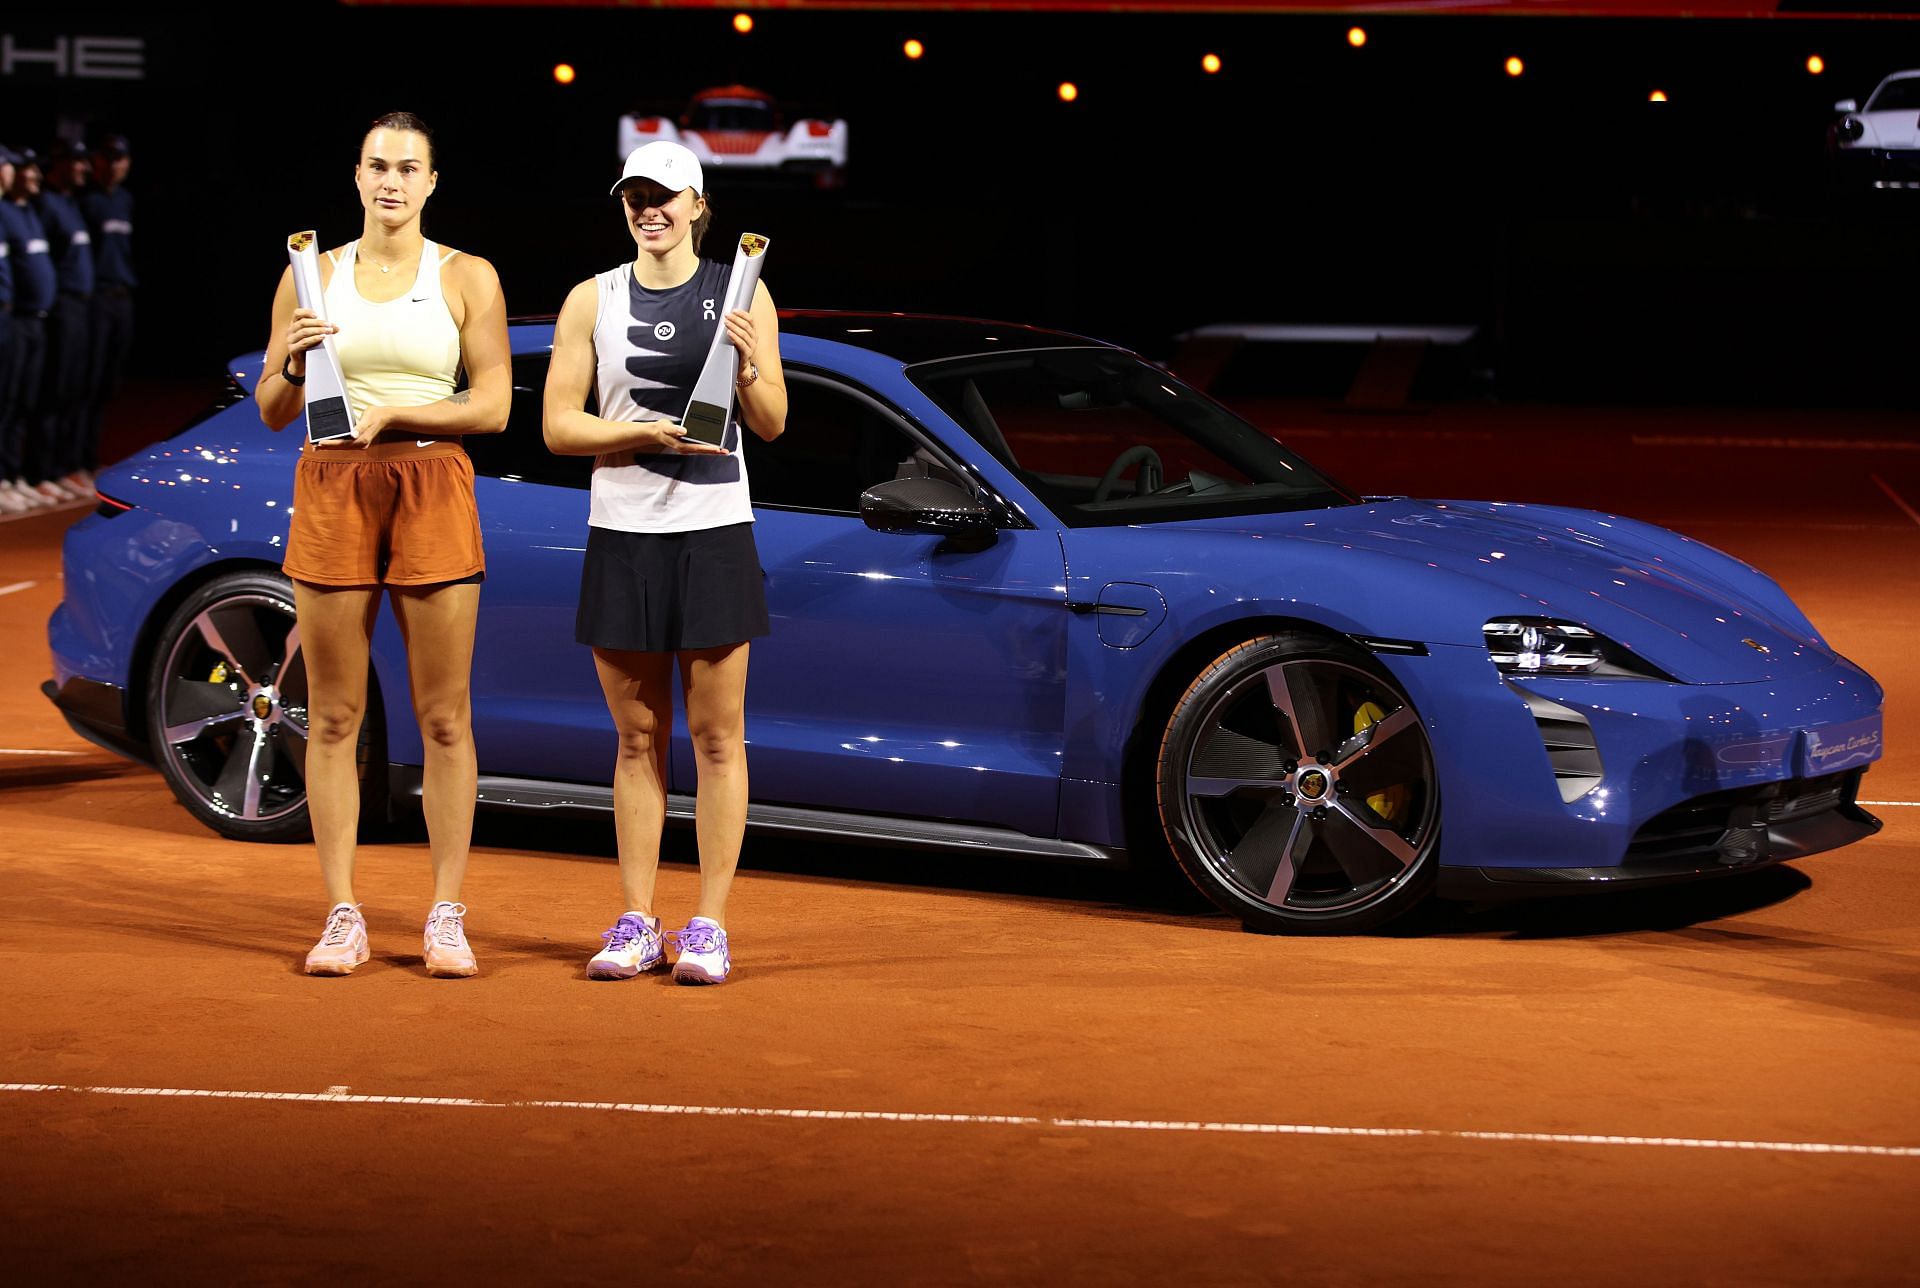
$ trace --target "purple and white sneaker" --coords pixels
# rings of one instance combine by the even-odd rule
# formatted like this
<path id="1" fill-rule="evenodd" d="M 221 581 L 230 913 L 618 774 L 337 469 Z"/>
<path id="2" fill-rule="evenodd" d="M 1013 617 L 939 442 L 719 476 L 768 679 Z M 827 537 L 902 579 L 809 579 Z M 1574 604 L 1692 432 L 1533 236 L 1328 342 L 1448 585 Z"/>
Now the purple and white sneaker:
<path id="1" fill-rule="evenodd" d="M 634 912 L 627 912 L 611 928 L 601 934 L 606 946 L 589 960 L 588 973 L 590 979 L 630 979 L 641 973 L 659 968 L 665 964 L 665 952 L 657 918 L 648 918 Z"/>
<path id="2" fill-rule="evenodd" d="M 673 944 L 678 954 L 672 973 L 676 984 L 719 984 L 725 981 L 730 971 L 730 959 L 727 934 L 718 924 L 708 918 L 695 916 L 684 929 L 667 933 L 667 937 Z"/>

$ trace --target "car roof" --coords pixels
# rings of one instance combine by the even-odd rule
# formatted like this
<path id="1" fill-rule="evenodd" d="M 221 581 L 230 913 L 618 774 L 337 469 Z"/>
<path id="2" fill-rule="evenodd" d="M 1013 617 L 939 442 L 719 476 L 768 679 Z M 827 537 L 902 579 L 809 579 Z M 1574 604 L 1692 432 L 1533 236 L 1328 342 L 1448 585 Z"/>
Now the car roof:
<path id="1" fill-rule="evenodd" d="M 958 356 L 1060 347 L 1111 346 L 1072 333 L 1001 321 L 946 315 L 781 309 L 779 315 L 783 333 L 849 344 L 889 356 L 907 365 Z"/>
<path id="2" fill-rule="evenodd" d="M 1068 347 L 1119 348 L 1111 343 L 1068 332 L 998 320 L 948 315 L 781 308 L 778 313 L 782 334 L 845 344 L 887 357 L 906 365 L 956 357 Z M 532 340 L 548 343 L 557 314 L 511 316 L 510 322 L 522 329 L 520 343 Z"/>
<path id="3" fill-rule="evenodd" d="M 739 84 L 713 87 L 699 91 L 692 96 L 691 102 L 695 104 L 715 99 L 751 99 L 771 103 L 773 97 L 767 92 Z"/>

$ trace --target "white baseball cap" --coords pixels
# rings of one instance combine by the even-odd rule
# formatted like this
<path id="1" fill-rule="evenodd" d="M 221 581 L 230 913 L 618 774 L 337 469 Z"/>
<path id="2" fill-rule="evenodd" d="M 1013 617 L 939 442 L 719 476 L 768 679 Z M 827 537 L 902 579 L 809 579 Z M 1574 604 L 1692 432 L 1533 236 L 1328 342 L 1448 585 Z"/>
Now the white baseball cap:
<path id="1" fill-rule="evenodd" d="M 627 157 L 621 177 L 610 189 L 610 195 L 617 195 L 625 183 L 636 178 L 650 179 L 675 192 L 690 188 L 697 194 L 704 193 L 702 166 L 694 153 L 681 144 L 665 140 L 655 140 L 633 150 Z"/>

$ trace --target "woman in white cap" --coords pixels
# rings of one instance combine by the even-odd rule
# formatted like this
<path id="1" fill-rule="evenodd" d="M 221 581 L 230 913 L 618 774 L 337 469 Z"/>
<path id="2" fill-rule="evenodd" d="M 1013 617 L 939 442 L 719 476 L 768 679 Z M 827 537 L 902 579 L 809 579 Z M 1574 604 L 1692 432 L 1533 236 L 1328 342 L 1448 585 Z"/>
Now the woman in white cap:
<path id="1" fill-rule="evenodd" d="M 731 969 L 725 909 L 745 828 L 748 794 L 743 708 L 750 641 L 769 630 L 742 444 L 742 426 L 768 441 L 783 432 L 787 408 L 775 308 L 765 283 L 758 283 L 750 307 L 719 316 L 731 269 L 697 254 L 711 217 L 698 158 L 679 143 L 656 140 L 632 151 L 614 188 L 638 251 L 633 260 L 575 286 L 559 313 L 544 401 L 545 439 L 551 451 L 595 458 L 576 638 L 589 647 L 619 738 L 615 777 L 616 828 L 625 907 L 587 967 L 592 979 L 628 979 L 666 964 L 666 948 L 653 902 L 666 802 L 666 773 L 674 668 L 680 672 L 697 772 L 696 829 L 701 875 L 699 907 L 686 926 L 665 936 L 679 950 L 672 977 L 683 984 L 721 984 Z M 721 325 L 738 355 L 734 413 L 718 446 L 693 440 L 678 422 Z M 597 394 L 597 414 L 584 411 L 589 394 Z"/>

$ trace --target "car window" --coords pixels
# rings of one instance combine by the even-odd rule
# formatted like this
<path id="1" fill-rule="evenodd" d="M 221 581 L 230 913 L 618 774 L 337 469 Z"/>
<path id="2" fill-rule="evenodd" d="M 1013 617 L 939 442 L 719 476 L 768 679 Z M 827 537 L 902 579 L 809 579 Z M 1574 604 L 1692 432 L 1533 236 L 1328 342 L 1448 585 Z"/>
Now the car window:
<path id="1" fill-rule="evenodd" d="M 1864 110 L 1873 111 L 1900 111 L 1920 109 L 1920 76 L 1887 81 L 1878 88 Z"/>
<path id="2" fill-rule="evenodd" d="M 1020 351 L 928 363 L 908 368 L 907 376 L 1070 525 L 1093 526 L 1347 505 L 1354 496 L 1252 425 L 1157 367 L 1121 350 L 1090 347 Z"/>
<path id="3" fill-rule="evenodd" d="M 543 432 L 543 395 L 549 360 L 547 353 L 516 355 L 512 368 L 512 403 L 508 426 L 501 434 L 466 436 L 465 445 L 477 475 L 586 490 L 590 486 L 593 462 L 591 457 L 557 456 L 546 448 Z"/>
<path id="4" fill-rule="evenodd" d="M 933 476 L 962 481 L 941 454 L 917 441 L 898 417 L 873 398 L 850 387 L 788 366 L 789 407 L 784 434 L 769 443 L 748 432 L 746 454 L 754 504 L 831 513 L 857 514 L 861 493 L 873 484 L 897 478 Z"/>
<path id="5" fill-rule="evenodd" d="M 764 103 L 747 101 L 721 101 L 701 104 L 692 109 L 688 123 L 690 128 L 708 130 L 769 130 L 774 128 L 774 114 L 770 106 Z"/>

